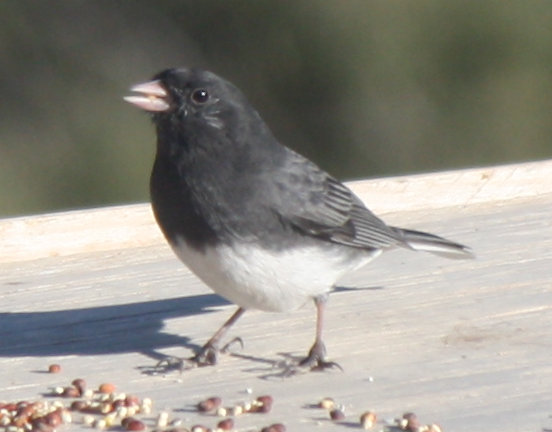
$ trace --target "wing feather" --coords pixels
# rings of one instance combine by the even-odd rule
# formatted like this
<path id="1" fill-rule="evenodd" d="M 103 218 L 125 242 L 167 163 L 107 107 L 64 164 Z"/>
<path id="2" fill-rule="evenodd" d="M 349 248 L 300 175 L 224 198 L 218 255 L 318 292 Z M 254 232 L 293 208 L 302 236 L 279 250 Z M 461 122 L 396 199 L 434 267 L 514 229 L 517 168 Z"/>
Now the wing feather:
<path id="1" fill-rule="evenodd" d="M 288 222 L 296 229 L 305 233 L 328 241 L 353 247 L 372 250 L 386 248 L 399 243 L 403 243 L 401 236 L 373 214 L 349 188 L 298 154 L 294 153 L 287 160 L 288 164 L 278 177 L 277 184 L 279 192 L 284 191 L 282 200 L 277 201 L 279 205 L 274 210 L 278 213 L 280 218 Z"/>

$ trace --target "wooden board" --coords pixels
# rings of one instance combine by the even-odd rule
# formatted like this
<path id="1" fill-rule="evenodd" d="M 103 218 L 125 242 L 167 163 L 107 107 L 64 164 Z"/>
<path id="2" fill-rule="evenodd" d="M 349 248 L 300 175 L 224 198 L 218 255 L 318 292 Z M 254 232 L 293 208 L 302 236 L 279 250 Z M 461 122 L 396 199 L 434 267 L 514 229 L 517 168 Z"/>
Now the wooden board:
<path id="1" fill-rule="evenodd" d="M 235 308 L 203 286 L 173 255 L 159 233 L 146 204 L 0 220 L 0 400 L 42 400 L 50 387 L 66 384 L 81 376 L 92 386 L 112 381 L 120 391 L 154 399 L 154 414 L 141 417 L 153 427 L 156 413 L 166 410 L 189 426 L 200 422 L 214 428 L 219 418 L 198 414 L 193 407 L 200 399 L 218 394 L 228 406 L 264 393 L 274 396 L 274 406 L 269 414 L 248 414 L 235 418 L 236 430 L 254 431 L 274 422 L 284 423 L 289 431 L 344 431 L 358 429 L 358 415 L 371 408 L 381 420 L 373 430 L 383 430 L 383 421 L 413 410 L 423 423 L 438 422 L 445 431 L 538 431 L 552 427 L 552 310 L 552 161 L 354 182 L 350 184 L 364 201 L 389 223 L 440 234 L 473 247 L 477 260 L 457 261 L 409 251 L 392 251 L 342 281 L 340 285 L 357 289 L 338 289 L 330 298 L 324 335 L 329 354 L 345 371 L 304 374 L 286 378 L 279 376 L 283 360 L 305 354 L 314 337 L 314 311 L 311 305 L 287 315 L 249 311 L 232 330 L 232 336 L 242 336 L 246 346 L 236 354 L 224 356 L 216 367 L 158 375 L 146 374 L 164 355 L 187 356 L 208 338 Z M 345 407 L 346 420 L 331 423 L 325 410 L 310 407 L 327 395 Z M 74 423 L 60 430 L 88 429 L 76 413 Z M 43 373 L 52 362 L 63 366 L 60 374 Z"/>

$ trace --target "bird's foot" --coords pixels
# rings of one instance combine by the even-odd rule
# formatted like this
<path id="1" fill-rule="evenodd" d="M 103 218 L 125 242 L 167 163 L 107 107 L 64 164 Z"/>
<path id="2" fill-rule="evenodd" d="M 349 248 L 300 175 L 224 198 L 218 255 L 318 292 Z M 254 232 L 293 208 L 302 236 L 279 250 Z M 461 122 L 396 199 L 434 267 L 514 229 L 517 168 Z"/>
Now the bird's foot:
<path id="1" fill-rule="evenodd" d="M 178 370 L 181 372 L 198 367 L 212 366 L 218 363 L 219 354 L 224 354 L 231 353 L 231 348 L 238 343 L 242 349 L 243 347 L 243 342 L 240 337 L 236 337 L 219 349 L 215 344 L 208 343 L 201 348 L 197 354 L 189 358 L 183 358 L 171 356 L 161 360 L 157 364 L 155 368 L 159 371 L 165 372 L 169 371 Z"/>
<path id="2" fill-rule="evenodd" d="M 326 351 L 324 343 L 320 340 L 317 340 L 314 344 L 306 357 L 293 365 L 288 365 L 283 374 L 285 376 L 290 376 L 311 371 L 322 371 L 330 369 L 337 369 L 343 372 L 343 368 L 336 362 L 326 360 Z"/>
<path id="3" fill-rule="evenodd" d="M 331 361 L 326 361 L 326 349 L 324 344 L 320 339 L 314 343 L 307 356 L 298 363 L 298 366 L 302 368 L 307 368 L 313 371 L 321 371 L 327 369 L 332 369 L 334 368 L 343 371 L 343 369 L 338 363 Z"/>

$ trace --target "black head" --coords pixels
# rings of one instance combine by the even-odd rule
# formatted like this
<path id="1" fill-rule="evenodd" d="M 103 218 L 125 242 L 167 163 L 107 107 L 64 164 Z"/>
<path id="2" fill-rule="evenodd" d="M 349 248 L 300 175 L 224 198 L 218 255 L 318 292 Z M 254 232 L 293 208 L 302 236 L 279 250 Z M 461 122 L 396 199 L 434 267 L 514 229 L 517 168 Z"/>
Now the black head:
<path id="1" fill-rule="evenodd" d="M 125 100 L 153 114 L 153 120 L 159 126 L 175 128 L 183 132 L 190 129 L 197 133 L 200 128 L 223 130 L 227 133 L 231 132 L 237 125 L 242 125 L 252 120 L 258 121 L 257 114 L 239 89 L 229 82 L 211 72 L 195 69 L 180 68 L 165 70 L 154 76 L 152 81 L 136 85 L 130 89 L 140 94 L 139 96 L 127 96 Z"/>

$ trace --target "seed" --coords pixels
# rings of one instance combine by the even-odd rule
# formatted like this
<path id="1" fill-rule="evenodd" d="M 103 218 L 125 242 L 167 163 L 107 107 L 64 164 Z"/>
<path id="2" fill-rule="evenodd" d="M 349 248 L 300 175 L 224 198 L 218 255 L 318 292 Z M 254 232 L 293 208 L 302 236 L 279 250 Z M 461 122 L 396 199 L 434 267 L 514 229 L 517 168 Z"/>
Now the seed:
<path id="1" fill-rule="evenodd" d="M 152 409 L 151 405 L 144 405 L 140 407 L 139 412 L 140 412 L 144 414 L 150 414 L 152 410 Z"/>
<path id="2" fill-rule="evenodd" d="M 133 416 L 134 415 L 139 411 L 138 407 L 132 406 L 130 407 L 126 407 L 127 411 L 127 415 L 129 416 Z"/>
<path id="3" fill-rule="evenodd" d="M 125 418 L 129 417 L 128 410 L 128 408 L 123 406 L 116 408 L 115 414 L 119 417 L 124 419 Z"/>
<path id="4" fill-rule="evenodd" d="M 262 429 L 261 432 L 285 432 L 286 430 L 286 426 L 280 423 L 276 423 L 278 424 L 273 424 Z"/>
<path id="5" fill-rule="evenodd" d="M 403 414 L 402 419 L 406 421 L 406 425 L 403 420 L 403 422 L 401 422 L 401 426 L 403 429 L 412 432 L 417 432 L 420 426 L 419 422 L 416 415 L 411 412 L 407 412 Z M 402 427 L 403 423 L 405 427 Z"/>
<path id="6" fill-rule="evenodd" d="M 1 426 L 6 426 L 11 425 L 19 427 L 23 427 L 28 422 L 29 418 L 28 416 L 19 416 L 12 419 L 8 417 L 6 417 L 6 423 Z"/>
<path id="7" fill-rule="evenodd" d="M 46 422 L 49 426 L 55 427 L 59 426 L 62 422 L 61 412 L 58 410 L 51 412 L 44 417 Z"/>
<path id="8" fill-rule="evenodd" d="M 105 420 L 103 419 L 97 419 L 99 420 L 95 420 L 95 421 L 93 424 L 94 427 L 98 429 L 105 429 L 107 425 Z"/>
<path id="9" fill-rule="evenodd" d="M 132 418 L 131 418 L 126 421 L 124 425 L 123 425 L 126 430 L 131 431 L 141 431 L 145 429 L 145 425 L 142 421 Z"/>
<path id="10" fill-rule="evenodd" d="M 71 413 L 69 410 L 65 409 L 64 408 L 61 412 L 62 423 L 67 424 L 72 423 L 73 418 Z"/>
<path id="11" fill-rule="evenodd" d="M 24 414 L 26 413 L 22 413 L 11 419 L 7 416 L 5 417 L 6 421 L 4 425 L 2 426 L 14 425 L 12 426 L 22 427 L 26 424 L 27 424 L 32 413 Z"/>
<path id="12" fill-rule="evenodd" d="M 394 420 L 397 426 L 398 426 L 400 430 L 406 430 L 406 429 L 408 422 L 406 419 L 400 418 L 400 419 L 398 418 Z"/>
<path id="13" fill-rule="evenodd" d="M 157 420 L 157 426 L 160 427 L 164 428 L 165 427 L 168 425 L 169 413 L 165 411 L 163 411 L 159 413 Z"/>
<path id="14" fill-rule="evenodd" d="M 222 420 L 217 424 L 217 428 L 223 430 L 223 431 L 227 431 L 232 430 L 234 426 L 234 422 L 233 419 L 229 418 L 225 418 L 227 419 Z"/>
<path id="15" fill-rule="evenodd" d="M 123 406 L 125 406 L 125 401 L 120 399 L 115 399 L 112 404 L 112 406 L 115 410 Z"/>
<path id="16" fill-rule="evenodd" d="M 29 404 L 26 402 L 20 402 L 17 404 L 17 408 L 16 415 L 19 417 L 28 417 L 32 414 L 33 414 L 37 407 L 33 404 Z M 1 416 L 1 411 L 0 414 Z"/>
<path id="17" fill-rule="evenodd" d="M 114 409 L 113 405 L 109 402 L 105 402 L 100 405 L 100 410 L 99 408 L 100 413 L 105 414 L 107 414 L 114 411 Z"/>
<path id="18" fill-rule="evenodd" d="M 238 416 L 242 414 L 243 414 L 244 411 L 243 406 L 239 405 L 235 405 L 237 406 L 232 407 L 230 411 L 230 415 L 234 416 Z"/>
<path id="19" fill-rule="evenodd" d="M 195 425 L 191 428 L 191 432 L 207 432 L 208 430 L 209 429 L 202 425 Z"/>
<path id="20" fill-rule="evenodd" d="M 152 400 L 149 398 L 144 398 L 141 403 L 140 406 L 140 412 L 144 414 L 148 414 L 151 413 L 152 409 Z"/>
<path id="21" fill-rule="evenodd" d="M 99 386 L 98 391 L 103 394 L 111 394 L 115 392 L 115 385 L 111 383 L 104 383 Z"/>
<path id="22" fill-rule="evenodd" d="M 89 399 L 93 398 L 94 394 L 94 391 L 91 389 L 87 389 L 82 396 L 87 399 Z"/>
<path id="23" fill-rule="evenodd" d="M 95 414 L 97 414 L 101 412 L 101 406 L 99 402 L 93 401 L 89 401 L 85 403 L 84 407 L 83 407 L 79 410 L 84 413 Z"/>
<path id="24" fill-rule="evenodd" d="M 50 366 L 49 364 L 48 371 L 50 373 L 57 373 L 61 372 L 61 366 L 58 364 L 51 364 Z"/>
<path id="25" fill-rule="evenodd" d="M 81 394 L 79 390 L 76 387 L 70 386 L 64 388 L 62 393 L 61 396 L 69 398 L 76 398 L 80 396 Z"/>
<path id="26" fill-rule="evenodd" d="M 373 427 L 376 421 L 376 415 L 375 413 L 371 411 L 366 411 L 368 412 L 363 413 L 360 418 L 360 422 L 361 426 L 365 429 L 369 429 Z"/>
<path id="27" fill-rule="evenodd" d="M 112 393 L 97 393 L 96 395 L 96 399 L 100 402 L 106 402 L 111 400 L 114 398 L 114 394 Z"/>
<path id="28" fill-rule="evenodd" d="M 123 401 L 127 398 L 127 395 L 126 393 L 116 393 L 118 394 L 113 394 L 111 397 L 112 400 L 115 401 L 119 400 Z M 128 395 L 129 397 L 133 397 L 130 395 Z"/>
<path id="29" fill-rule="evenodd" d="M 92 415 L 88 415 L 88 414 L 83 417 L 83 424 L 91 426 L 94 421 L 94 417 Z"/>
<path id="30" fill-rule="evenodd" d="M 256 406 L 255 412 L 267 413 L 270 412 L 272 406 L 273 400 L 273 398 L 269 395 L 262 395 L 264 396 L 259 396 L 255 401 L 259 403 Z"/>
<path id="31" fill-rule="evenodd" d="M 81 396 L 84 393 L 86 389 L 86 383 L 84 379 L 78 378 L 76 379 L 74 379 L 71 384 L 79 390 Z"/>
<path id="32" fill-rule="evenodd" d="M 227 409 L 223 407 L 219 407 L 216 411 L 217 416 L 222 417 L 226 417 L 228 413 L 228 411 Z"/>
<path id="33" fill-rule="evenodd" d="M 78 400 L 74 401 L 73 401 L 70 406 L 70 410 L 75 411 L 81 411 L 86 407 L 86 403 L 82 401 Z"/>
<path id="34" fill-rule="evenodd" d="M 104 418 L 107 427 L 110 427 L 114 425 L 117 418 L 117 414 L 114 412 L 112 412 L 105 416 Z"/>
<path id="35" fill-rule="evenodd" d="M 124 400 L 124 404 L 127 406 L 140 406 L 140 401 L 138 397 L 133 395 L 127 395 L 123 398 Z"/>
<path id="36" fill-rule="evenodd" d="M 330 418 L 335 421 L 337 421 L 345 419 L 345 415 L 343 411 L 342 410 L 337 408 L 330 411 Z"/>
<path id="37" fill-rule="evenodd" d="M 442 428 L 437 424 L 432 424 L 428 425 L 428 432 L 442 432 Z"/>
<path id="38" fill-rule="evenodd" d="M 221 402 L 222 402 L 220 397 L 211 397 L 198 403 L 197 407 L 198 411 L 203 412 L 209 412 L 215 410 L 220 406 Z"/>
<path id="39" fill-rule="evenodd" d="M 321 408 L 328 410 L 332 410 L 335 406 L 335 402 L 332 398 L 328 397 L 326 397 L 321 400 L 320 401 L 318 405 Z"/>
<path id="40" fill-rule="evenodd" d="M 54 430 L 54 427 L 48 425 L 43 417 L 41 417 L 36 419 L 32 422 L 33 430 L 37 430 L 43 432 L 50 432 Z M 19 428 L 15 426 L 8 426 L 6 429 L 7 432 L 18 432 Z"/>
<path id="41" fill-rule="evenodd" d="M 65 404 L 61 401 L 60 400 L 56 400 L 51 403 L 51 407 L 56 408 L 54 409 L 61 408 L 65 408 Z M 39 403 L 37 403 L 37 406 L 41 407 L 43 406 Z"/>

